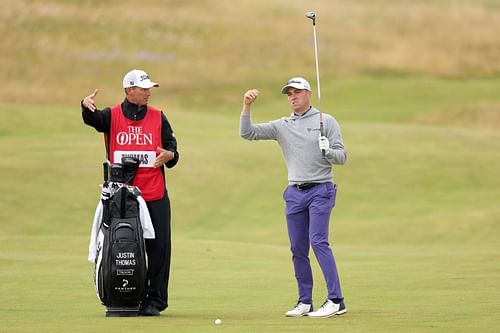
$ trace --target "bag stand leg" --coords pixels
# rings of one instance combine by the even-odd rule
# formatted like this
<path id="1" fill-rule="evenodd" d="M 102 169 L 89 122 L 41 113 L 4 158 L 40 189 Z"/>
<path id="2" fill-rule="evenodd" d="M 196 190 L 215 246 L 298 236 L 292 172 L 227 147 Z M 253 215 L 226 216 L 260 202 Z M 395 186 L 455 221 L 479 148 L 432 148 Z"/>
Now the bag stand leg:
<path id="1" fill-rule="evenodd" d="M 131 317 L 138 316 L 139 314 L 139 308 L 138 306 L 136 307 L 106 307 L 106 317 Z"/>

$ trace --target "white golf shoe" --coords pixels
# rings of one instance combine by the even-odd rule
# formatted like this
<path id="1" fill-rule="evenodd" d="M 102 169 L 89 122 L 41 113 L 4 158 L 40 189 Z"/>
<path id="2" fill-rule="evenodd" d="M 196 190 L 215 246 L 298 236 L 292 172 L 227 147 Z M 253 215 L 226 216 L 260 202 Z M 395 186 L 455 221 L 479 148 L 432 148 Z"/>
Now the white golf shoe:
<path id="1" fill-rule="evenodd" d="M 312 304 L 305 304 L 299 301 L 295 306 L 294 308 L 290 310 L 285 313 L 285 316 L 290 317 L 300 317 L 305 316 L 312 311 Z"/>
<path id="2" fill-rule="evenodd" d="M 331 317 L 335 315 L 341 315 L 347 312 L 344 302 L 342 301 L 339 303 L 334 303 L 334 302 L 330 300 L 326 300 L 323 304 L 317 311 L 308 313 L 308 316 L 314 318 L 326 318 Z"/>

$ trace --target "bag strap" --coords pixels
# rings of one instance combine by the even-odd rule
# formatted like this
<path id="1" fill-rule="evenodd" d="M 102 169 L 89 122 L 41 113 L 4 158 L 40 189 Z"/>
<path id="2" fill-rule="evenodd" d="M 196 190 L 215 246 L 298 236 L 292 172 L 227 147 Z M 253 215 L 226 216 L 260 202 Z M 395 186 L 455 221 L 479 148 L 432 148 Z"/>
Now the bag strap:
<path id="1" fill-rule="evenodd" d="M 121 192 L 121 203 L 120 207 L 121 209 L 120 216 L 123 220 L 125 218 L 126 212 L 126 200 L 128 195 L 128 191 L 127 189 L 122 187 Z"/>

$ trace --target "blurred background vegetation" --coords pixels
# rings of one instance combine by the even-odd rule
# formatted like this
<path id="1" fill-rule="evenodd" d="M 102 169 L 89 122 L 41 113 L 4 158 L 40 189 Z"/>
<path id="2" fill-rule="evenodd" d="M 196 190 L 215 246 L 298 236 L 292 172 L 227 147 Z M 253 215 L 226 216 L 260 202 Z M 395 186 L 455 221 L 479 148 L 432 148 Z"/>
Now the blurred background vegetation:
<path id="1" fill-rule="evenodd" d="M 304 17 L 305 10 L 316 10 L 320 71 L 325 83 L 335 79 L 355 76 L 386 77 L 426 76 L 458 80 L 466 78 L 496 79 L 500 71 L 500 45 L 498 35 L 500 16 L 500 2 L 493 0 L 387 0 L 315 1 L 311 3 L 281 0 L 160 1 L 148 0 L 138 1 L 54 0 L 0 1 L 1 75 L 6 81 L 0 93 L 2 103 L 33 103 L 72 105 L 87 92 L 98 86 L 103 93 L 103 102 L 114 103 L 116 95 L 121 95 L 121 79 L 127 70 L 137 67 L 145 69 L 163 87 L 154 93 L 172 107 L 180 106 L 203 110 L 239 102 L 242 89 L 253 86 L 277 89 L 289 76 L 302 75 L 314 81 L 314 64 L 311 22 Z"/>

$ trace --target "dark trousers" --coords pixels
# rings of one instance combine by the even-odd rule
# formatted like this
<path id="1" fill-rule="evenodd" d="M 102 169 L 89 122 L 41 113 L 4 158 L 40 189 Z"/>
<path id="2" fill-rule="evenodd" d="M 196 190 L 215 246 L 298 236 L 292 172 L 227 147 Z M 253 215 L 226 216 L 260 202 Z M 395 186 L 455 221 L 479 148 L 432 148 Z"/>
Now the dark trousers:
<path id="1" fill-rule="evenodd" d="M 155 239 L 146 239 L 146 250 L 148 258 L 148 269 L 146 287 L 146 294 L 143 302 L 143 306 L 150 304 L 156 307 L 161 311 L 168 307 L 168 287 L 171 256 L 171 215 L 170 202 L 167 191 L 162 199 L 146 202 L 155 231 Z"/>

